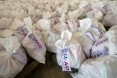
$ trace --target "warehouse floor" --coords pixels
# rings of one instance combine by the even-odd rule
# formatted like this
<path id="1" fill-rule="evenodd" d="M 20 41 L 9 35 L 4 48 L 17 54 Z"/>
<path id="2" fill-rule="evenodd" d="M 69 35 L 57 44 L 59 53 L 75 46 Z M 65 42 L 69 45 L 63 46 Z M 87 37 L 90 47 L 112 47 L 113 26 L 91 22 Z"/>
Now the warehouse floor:
<path id="1" fill-rule="evenodd" d="M 48 56 L 45 58 L 47 58 L 46 63 L 45 65 L 41 64 L 40 64 L 25 78 L 66 78 L 66 74 L 63 72 L 62 71 L 60 67 L 54 63 L 52 61 L 52 57 L 50 55 L 46 55 Z"/>

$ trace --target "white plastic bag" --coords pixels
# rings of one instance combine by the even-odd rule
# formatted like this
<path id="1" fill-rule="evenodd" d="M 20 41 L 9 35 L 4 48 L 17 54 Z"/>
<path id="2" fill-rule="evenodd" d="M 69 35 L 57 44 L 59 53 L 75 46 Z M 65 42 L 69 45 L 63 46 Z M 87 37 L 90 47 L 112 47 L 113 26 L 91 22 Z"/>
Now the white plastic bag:
<path id="1" fill-rule="evenodd" d="M 91 4 L 91 8 L 94 9 L 99 9 L 99 10 L 103 8 L 104 6 L 104 1 L 92 1 Z"/>
<path id="2" fill-rule="evenodd" d="M 79 31 L 81 32 L 77 32 L 73 34 L 74 37 L 77 41 L 78 39 L 78 41 L 81 45 L 81 47 L 87 58 L 91 57 L 90 56 L 90 51 L 92 47 L 94 42 L 92 41 L 95 41 L 93 37 L 90 33 L 86 33 L 87 30 L 91 27 L 92 21 L 90 19 L 86 19 L 86 22 L 85 20 L 81 20 L 80 22 L 80 26 Z"/>
<path id="3" fill-rule="evenodd" d="M 12 24 L 12 19 L 3 17 L 3 18 L 0 19 L 0 28 L 10 28 L 11 22 Z"/>
<path id="4" fill-rule="evenodd" d="M 109 30 L 108 33 L 107 31 L 105 35 L 108 39 L 109 37 L 109 42 L 108 46 L 109 50 L 109 54 L 112 55 L 117 54 L 117 30 Z"/>
<path id="5" fill-rule="evenodd" d="M 87 58 L 91 57 L 90 56 L 90 51 L 92 47 L 94 42 L 87 36 L 84 34 L 80 32 L 77 32 L 73 34 L 74 38 L 79 42 L 83 51 Z"/>
<path id="6" fill-rule="evenodd" d="M 80 73 L 83 77 L 84 78 L 117 78 L 117 74 L 116 76 L 117 70 L 116 71 L 117 61 L 117 56 L 115 55 L 111 56 L 111 55 L 107 56 L 101 57 L 95 59 L 91 58 L 93 59 L 88 59 L 85 61 L 84 62 L 81 66 L 79 70 L 79 75 Z"/>
<path id="7" fill-rule="evenodd" d="M 10 28 L 12 32 L 10 33 L 12 34 L 13 31 L 13 35 L 17 37 L 18 37 L 18 38 L 20 41 L 21 43 L 23 41 L 25 37 L 28 32 L 27 28 L 26 30 L 26 26 L 23 21 L 22 19 L 22 21 L 17 18 L 15 18 L 13 23 L 12 21 L 12 23 L 11 28 Z M 7 34 L 8 29 L 6 32 L 6 35 L 10 35 L 10 34 Z"/>
<path id="8" fill-rule="evenodd" d="M 24 27 L 19 27 L 16 31 L 15 29 L 14 35 L 18 37 L 19 41 L 22 42 L 28 33 L 29 32 L 26 28 L 26 26 L 22 26 Z"/>
<path id="9" fill-rule="evenodd" d="M 109 3 L 108 1 L 107 11 L 108 9 L 107 13 L 110 14 L 117 14 L 117 9 L 116 5 L 117 7 L 117 2 L 115 1 L 110 1 Z"/>
<path id="10" fill-rule="evenodd" d="M 108 14 L 104 16 L 103 23 L 105 26 L 111 27 L 117 24 L 117 14 Z"/>
<path id="11" fill-rule="evenodd" d="M 52 30 L 53 30 L 60 34 L 64 31 L 67 30 L 69 30 L 68 25 L 64 22 L 59 22 L 61 23 L 57 23 L 57 24 L 53 26 Z"/>
<path id="12" fill-rule="evenodd" d="M 64 2 L 64 3 L 61 7 L 57 6 L 56 11 L 61 14 L 66 13 L 68 10 L 68 6 L 67 2 Z"/>
<path id="13" fill-rule="evenodd" d="M 113 25 L 110 29 L 109 27 L 109 30 L 117 30 L 117 25 L 116 25 L 114 27 Z"/>
<path id="14" fill-rule="evenodd" d="M 70 10 L 68 13 L 68 15 L 70 19 L 77 19 L 83 15 L 85 11 L 83 9 L 79 8 L 80 9 L 75 10 L 71 12 Z"/>
<path id="15" fill-rule="evenodd" d="M 26 54 L 25 54 L 23 49 L 20 48 L 20 43 L 17 37 L 13 36 L 10 37 L 5 38 L 1 38 L 0 41 L 0 42 L 5 49 L 6 50 L 1 51 L 0 54 L 0 62 L 1 60 L 0 65 L 0 78 L 12 78 L 16 76 L 23 68 L 26 64 L 27 63 L 27 59 Z"/>
<path id="16" fill-rule="evenodd" d="M 55 32 L 51 31 L 45 31 L 41 33 L 43 34 L 42 35 L 44 39 L 46 46 L 49 52 L 51 52 L 56 53 L 57 51 L 57 47 L 55 46 L 55 42 L 59 40 L 60 39 L 60 35 Z"/>
<path id="17" fill-rule="evenodd" d="M 72 37 L 72 33 L 68 31 L 64 31 L 63 33 L 62 31 L 61 38 L 61 39 L 56 42 L 55 45 L 56 45 L 58 49 L 57 50 L 57 60 L 58 64 L 62 66 L 63 71 L 71 71 L 71 67 L 74 68 L 79 68 L 84 60 L 85 60 L 85 56 L 84 53 L 83 53 L 80 45 L 79 42 Z"/>
<path id="18" fill-rule="evenodd" d="M 86 77 L 82 77 L 84 76 L 78 73 L 73 73 L 70 75 L 74 78 L 84 78 Z"/>
<path id="19" fill-rule="evenodd" d="M 89 32 L 93 36 L 94 39 L 96 39 L 94 40 L 95 41 L 101 38 L 104 34 L 106 32 L 106 29 L 104 27 L 103 24 L 94 19 L 86 18 L 86 19 L 80 20 L 80 27 L 79 27 L 79 31 L 85 31 L 85 32 Z M 86 27 L 88 27 L 86 28 Z M 85 29 L 87 29 L 85 30 Z M 85 29 L 84 28 L 85 28 Z"/>
<path id="20" fill-rule="evenodd" d="M 79 26 L 76 21 L 75 19 L 68 19 L 67 21 L 69 29 L 72 33 L 79 31 L 78 30 L 78 26 Z"/>
<path id="21" fill-rule="evenodd" d="M 99 21 L 102 21 L 103 17 L 103 15 L 101 11 L 99 10 L 95 9 L 87 13 L 87 17 L 95 19 Z"/>
<path id="22" fill-rule="evenodd" d="M 92 48 L 91 53 L 91 57 L 94 58 L 102 56 L 105 56 L 109 54 L 108 43 L 109 45 L 109 39 L 105 37 L 104 37 L 100 39 L 95 42 Z"/>
<path id="23" fill-rule="evenodd" d="M 19 18 L 14 18 L 14 20 L 11 25 L 11 30 L 17 30 L 19 28 L 24 26 L 24 22 L 18 19 Z"/>
<path id="24" fill-rule="evenodd" d="M 41 31 L 35 30 L 34 29 L 32 26 L 31 18 L 29 17 L 23 19 L 25 24 L 26 24 L 27 27 L 26 27 L 29 32 L 28 33 L 22 42 L 23 46 L 26 48 L 29 55 L 36 60 L 41 63 L 45 63 L 45 59 L 46 49 L 41 33 L 39 32 Z"/>
<path id="25" fill-rule="evenodd" d="M 83 16 L 86 16 L 87 13 L 92 10 L 91 7 L 90 3 L 89 5 L 90 1 L 83 0 L 85 1 L 80 1 L 80 2 L 79 6 L 80 10 L 84 11 Z"/>
<path id="26" fill-rule="evenodd" d="M 51 30 L 51 21 L 48 19 L 42 19 L 40 20 L 33 26 L 39 29 L 40 31 L 44 31 Z"/>
<path id="27" fill-rule="evenodd" d="M 17 37 L 18 37 L 18 38 L 20 41 L 21 43 L 27 34 L 28 33 L 28 29 L 27 31 L 26 26 L 23 21 L 22 21 L 17 18 L 16 19 L 15 17 L 14 22 L 12 22 L 11 29 L 12 30 L 14 35 Z"/>
<path id="28" fill-rule="evenodd" d="M 111 10 L 107 9 L 109 2 L 114 2 L 110 0 L 94 0 L 96 1 L 92 1 L 91 3 L 91 7 L 94 11 L 94 9 L 100 10 L 103 14 L 108 14 L 108 12 L 111 12 L 109 11 Z"/>
<path id="29" fill-rule="evenodd" d="M 9 29 L 5 29 L 1 34 L 2 34 L 2 37 L 8 37 L 13 35 L 14 31 L 13 31 Z"/>

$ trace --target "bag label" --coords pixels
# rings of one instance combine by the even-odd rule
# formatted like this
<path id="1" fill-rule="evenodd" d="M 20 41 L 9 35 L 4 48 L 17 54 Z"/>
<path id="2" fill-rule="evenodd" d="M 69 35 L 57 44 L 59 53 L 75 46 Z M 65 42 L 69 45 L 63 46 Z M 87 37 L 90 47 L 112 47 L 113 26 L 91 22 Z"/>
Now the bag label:
<path id="1" fill-rule="evenodd" d="M 69 52 L 68 48 L 65 48 L 60 51 L 63 53 L 62 60 L 62 70 L 65 71 L 71 71 L 70 62 L 68 56 L 69 58 L 68 54 Z"/>
<path id="2" fill-rule="evenodd" d="M 17 32 L 21 34 L 21 35 L 25 35 L 25 37 L 28 33 L 27 29 L 23 27 L 21 27 L 17 29 Z"/>
<path id="3" fill-rule="evenodd" d="M 38 40 L 33 33 L 32 33 L 28 35 L 28 37 L 34 44 L 38 49 L 44 47 L 42 46 L 42 42 L 39 38 Z"/>
<path id="4" fill-rule="evenodd" d="M 106 39 L 103 39 L 99 41 L 98 41 L 93 45 L 98 46 L 106 42 L 108 42 L 109 38 L 104 38 Z"/>
<path id="5" fill-rule="evenodd" d="M 86 31 L 85 35 L 94 42 L 96 42 L 95 38 L 94 37 L 91 33 L 87 32 Z"/>
<path id="6" fill-rule="evenodd" d="M 100 35 L 99 37 L 101 38 L 105 32 L 105 31 L 100 28 L 101 27 L 92 26 L 92 27 L 97 29 L 99 31 Z"/>
<path id="7" fill-rule="evenodd" d="M 95 58 L 108 55 L 109 53 L 109 52 L 108 48 L 103 49 L 105 50 L 97 51 L 91 54 L 91 57 L 94 58 Z"/>
<path id="8" fill-rule="evenodd" d="M 117 31 L 112 31 L 111 35 L 109 35 L 109 45 L 110 43 L 109 48 L 110 48 L 109 51 L 110 49 L 110 53 L 113 49 L 116 54 L 117 52 Z"/>

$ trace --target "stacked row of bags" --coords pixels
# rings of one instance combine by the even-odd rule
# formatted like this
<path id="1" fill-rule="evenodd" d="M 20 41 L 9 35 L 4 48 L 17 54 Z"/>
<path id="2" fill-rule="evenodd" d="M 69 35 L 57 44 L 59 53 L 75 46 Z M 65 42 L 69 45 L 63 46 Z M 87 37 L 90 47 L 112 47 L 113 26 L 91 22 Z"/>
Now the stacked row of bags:
<path id="1" fill-rule="evenodd" d="M 27 63 L 27 53 L 33 58 L 39 62 L 45 64 L 45 58 L 46 52 L 46 48 L 42 37 L 40 31 L 36 30 L 35 31 L 31 23 L 31 18 L 29 17 L 23 19 L 24 23 L 24 25 L 23 25 L 16 30 L 5 29 L 1 29 L 2 34 L 1 32 L 0 35 L 1 33 L 0 42 L 0 62 L 1 60 L 0 65 L 0 78 L 13 78 L 20 72 L 21 72 L 24 67 Z"/>
<path id="2" fill-rule="evenodd" d="M 116 34 L 117 28 L 116 24 L 117 20 L 117 14 L 116 16 L 117 10 L 116 6 L 117 2 L 115 1 L 110 2 L 108 1 L 99 1 L 101 2 L 93 1 L 79 1 L 73 0 L 72 2 L 68 0 L 68 1 L 61 0 L 59 1 L 41 1 L 37 0 L 29 1 L 21 0 L 17 1 L 13 0 L 11 1 L 7 0 L 9 1 L 4 1 L 0 3 L 0 38 L 0 48 L 1 52 L 0 57 L 1 62 L 0 63 L 0 77 L 3 78 L 12 78 L 16 76 L 23 68 L 26 64 L 27 63 L 27 59 L 26 54 L 27 54 L 39 62 L 45 64 L 45 60 L 46 50 L 47 50 L 56 54 L 57 61 L 60 66 L 62 66 L 62 70 L 65 71 L 71 71 L 71 67 L 79 70 L 78 73 L 71 73 L 71 75 L 75 78 L 95 78 L 93 77 L 100 78 L 116 78 L 116 74 L 117 72 L 115 67 L 116 65 L 117 52 L 116 49 Z M 107 32 L 104 26 L 112 27 L 108 30 Z M 24 49 L 25 47 L 26 51 Z"/>

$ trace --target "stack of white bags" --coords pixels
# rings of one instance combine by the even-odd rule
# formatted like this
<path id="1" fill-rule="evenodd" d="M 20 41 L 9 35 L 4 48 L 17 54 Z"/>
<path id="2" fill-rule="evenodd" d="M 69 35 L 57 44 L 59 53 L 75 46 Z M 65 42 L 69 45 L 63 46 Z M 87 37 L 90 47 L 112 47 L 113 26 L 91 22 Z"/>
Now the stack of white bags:
<path id="1" fill-rule="evenodd" d="M 0 57 L 0 78 L 14 78 L 23 68 L 26 64 L 27 63 L 27 59 L 26 54 L 27 54 L 37 61 L 41 63 L 45 64 L 45 60 L 46 51 L 52 52 L 56 54 L 57 61 L 60 66 L 61 66 L 63 71 L 73 71 L 70 69 L 74 68 L 80 70 L 76 73 L 71 73 L 71 75 L 75 78 L 117 78 L 116 72 L 117 73 L 116 67 L 117 65 L 117 55 L 116 57 L 117 51 L 117 10 L 117 3 L 116 1 L 106 0 L 87 0 L 89 1 L 83 0 L 55 0 L 28 0 L 30 1 L 24 0 L 6 0 L 0 2 Z M 111 27 L 108 31 L 104 28 L 106 27 Z M 24 49 L 25 47 L 26 51 Z"/>

